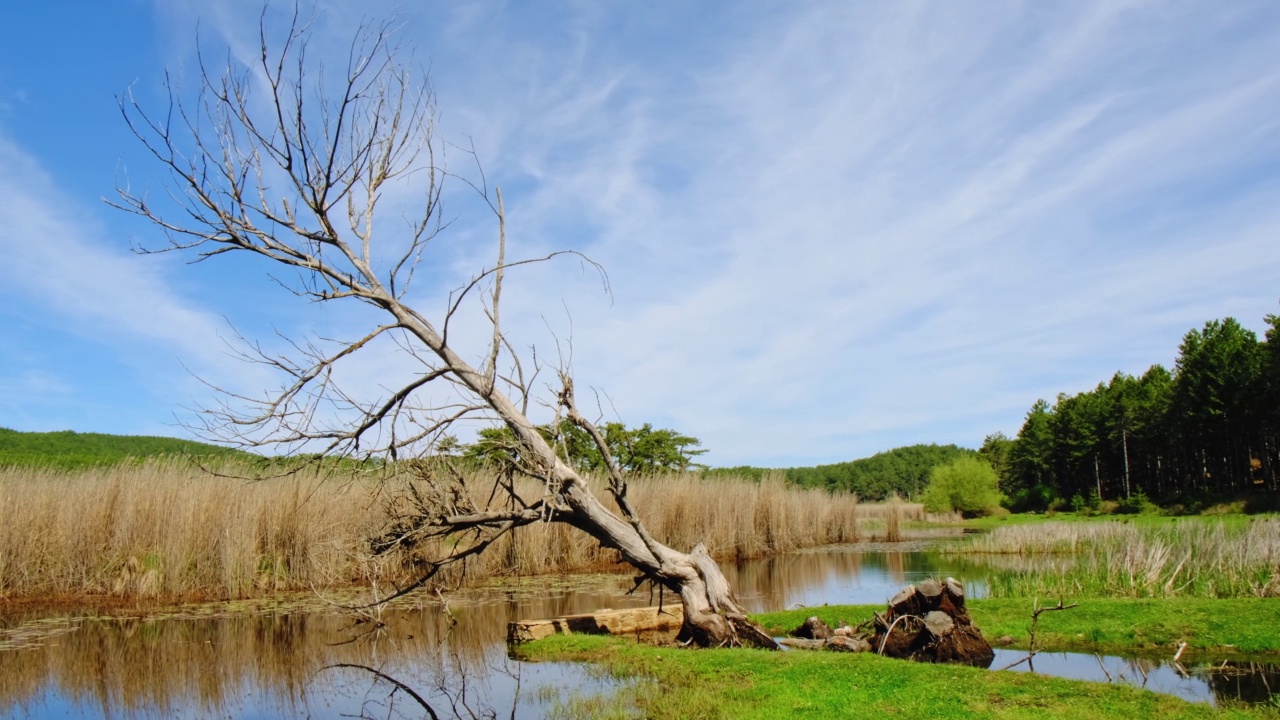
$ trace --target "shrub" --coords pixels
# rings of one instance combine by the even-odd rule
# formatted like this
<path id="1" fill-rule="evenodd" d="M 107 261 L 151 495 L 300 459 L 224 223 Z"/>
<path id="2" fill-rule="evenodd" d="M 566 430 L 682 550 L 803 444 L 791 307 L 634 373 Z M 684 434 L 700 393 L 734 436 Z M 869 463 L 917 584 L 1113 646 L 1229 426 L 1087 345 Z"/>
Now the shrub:
<path id="1" fill-rule="evenodd" d="M 1077 493 L 1071 499 L 1071 508 L 1073 512 L 1083 515 L 1093 515 L 1099 512 L 1102 502 L 1101 498 L 1096 489 L 1090 491 L 1090 495 L 1086 498 Z"/>
<path id="2" fill-rule="evenodd" d="M 982 514 L 990 508 L 998 507 L 1003 499 L 998 489 L 998 476 L 986 460 L 976 457 L 961 457 L 947 464 L 935 467 L 930 472 L 928 485 L 921 499 L 928 511 L 935 512 L 957 511 L 966 517 L 974 517 Z"/>
<path id="3" fill-rule="evenodd" d="M 1020 489 L 1007 499 L 1006 505 L 1012 512 L 1017 513 L 1040 512 L 1050 510 L 1055 500 L 1051 489 L 1042 485 L 1037 485 L 1032 487 Z"/>
<path id="4" fill-rule="evenodd" d="M 1118 514 L 1147 514 L 1159 512 L 1159 508 L 1153 503 L 1149 499 L 1145 492 L 1138 488 L 1129 498 L 1121 500 L 1117 505 L 1114 512 Z"/>
<path id="5" fill-rule="evenodd" d="M 1078 493 L 1071 498 L 1070 504 L 1072 512 L 1086 515 L 1091 514 L 1092 510 L 1087 501 Z"/>

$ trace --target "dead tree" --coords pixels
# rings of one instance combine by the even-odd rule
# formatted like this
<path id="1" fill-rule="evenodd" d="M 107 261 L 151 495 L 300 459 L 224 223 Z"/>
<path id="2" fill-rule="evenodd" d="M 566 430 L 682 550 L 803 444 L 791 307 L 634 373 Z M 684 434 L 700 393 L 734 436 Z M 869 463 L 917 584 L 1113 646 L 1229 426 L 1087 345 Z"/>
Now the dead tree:
<path id="1" fill-rule="evenodd" d="M 230 59 L 214 73 L 202 60 L 198 91 L 186 97 L 167 81 L 169 103 L 163 114 L 144 110 L 130 93 L 119 100 L 124 122 L 169 175 L 169 194 L 159 206 L 123 183 L 113 204 L 162 228 L 167 242 L 140 252 L 188 252 L 196 263 L 230 253 L 256 257 L 270 268 L 291 270 L 290 290 L 318 303 L 364 303 L 381 318 L 361 338 L 292 340 L 289 352 L 275 353 L 242 337 L 246 358 L 284 374 L 282 386 L 259 396 L 227 393 L 217 407 L 204 410 L 201 428 L 208 436 L 253 446 L 274 444 L 326 454 L 404 460 L 430 451 L 431 443 L 461 420 L 481 418 L 505 425 L 515 437 L 511 465 L 497 480 L 484 507 L 454 502 L 444 480 L 428 494 L 421 513 L 389 540 L 389 546 L 436 537 L 460 538 L 451 553 L 429 560 L 420 576 L 400 592 L 423 586 L 441 569 L 484 551 L 500 536 L 531 523 L 562 521 L 586 533 L 640 571 L 639 577 L 677 594 L 684 606 L 684 636 L 700 645 L 748 644 L 776 648 L 773 639 L 747 618 L 720 570 L 702 545 L 682 553 L 654 539 L 629 502 L 626 482 L 597 427 L 578 410 L 570 373 L 562 367 L 546 404 L 591 435 L 609 462 L 603 489 L 616 503 L 616 513 L 596 499 L 590 480 L 565 461 L 528 418 L 538 367 L 518 355 L 500 323 L 503 284 L 509 269 L 576 253 L 562 252 L 521 260 L 508 259 L 502 194 L 479 181 L 460 178 L 447 170 L 435 131 L 435 100 L 425 79 L 407 68 L 389 23 L 359 29 L 338 81 L 308 61 L 308 27 L 295 14 L 278 48 L 268 41 L 266 11 L 260 22 L 260 54 L 247 68 Z M 462 181 L 488 205 L 496 224 L 495 261 L 451 294 L 443 311 L 433 318 L 407 293 L 433 239 L 447 227 L 440 212 L 444 181 Z M 372 400 L 344 390 L 338 378 L 349 359 L 391 340 L 414 360 L 413 373 Z M 478 308 L 488 327 L 481 347 L 458 348 L 451 330 L 466 312 Z M 415 193 L 415 213 L 398 232 L 379 205 L 389 193 Z M 511 479 L 518 474 L 537 479 L 543 492 L 537 500 L 520 499 Z"/>

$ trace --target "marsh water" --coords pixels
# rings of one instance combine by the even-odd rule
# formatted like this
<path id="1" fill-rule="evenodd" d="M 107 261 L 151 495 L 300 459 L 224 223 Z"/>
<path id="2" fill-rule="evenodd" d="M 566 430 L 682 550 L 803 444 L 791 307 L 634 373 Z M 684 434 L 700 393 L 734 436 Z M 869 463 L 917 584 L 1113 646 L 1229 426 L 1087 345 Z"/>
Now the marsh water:
<path id="1" fill-rule="evenodd" d="M 218 717 L 226 718 L 323 717 L 499 717 L 532 718 L 573 715 L 567 703 L 609 696 L 614 682 L 580 665 L 522 662 L 508 658 L 505 636 L 508 621 L 655 604 L 661 599 L 643 591 L 630 596 L 628 575 L 585 575 L 511 581 L 495 587 L 458 591 L 439 598 L 424 595 L 366 620 L 337 610 L 313 595 L 247 610 L 210 606 L 147 619 L 103 618 L 0 618 L 0 716 L 50 718 Z M 998 569 L 938 553 L 936 539 L 887 545 L 866 544 L 828 547 L 735 564 L 723 568 L 750 612 L 818 605 L 882 603 L 904 585 L 929 576 L 950 575 L 965 581 L 971 597 L 983 595 L 983 578 Z M 1034 671 L 1106 682 L 1125 682 L 1204 703 L 1226 698 L 1264 703 L 1280 683 L 1278 668 L 1237 662 L 1183 670 L 1150 660 L 1044 653 L 1036 656 Z M 1001 650 L 993 667 L 1005 666 L 1025 653 Z"/>

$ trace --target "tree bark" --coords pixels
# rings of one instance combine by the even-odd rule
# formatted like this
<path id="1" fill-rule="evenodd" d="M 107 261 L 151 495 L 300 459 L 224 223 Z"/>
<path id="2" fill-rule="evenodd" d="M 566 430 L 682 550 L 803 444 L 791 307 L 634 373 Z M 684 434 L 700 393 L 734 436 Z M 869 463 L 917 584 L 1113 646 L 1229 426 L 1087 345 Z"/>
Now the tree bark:
<path id="1" fill-rule="evenodd" d="M 776 640 L 750 619 L 734 597 L 727 579 L 701 543 L 688 553 L 680 552 L 657 541 L 605 508 L 591 493 L 574 471 L 561 463 L 567 474 L 563 495 L 572 513 L 564 520 L 595 538 L 603 546 L 618 550 L 624 561 L 641 571 L 648 579 L 676 594 L 683 604 L 684 620 L 676 640 L 704 647 L 734 646 L 743 645 L 773 649 L 778 649 Z"/>

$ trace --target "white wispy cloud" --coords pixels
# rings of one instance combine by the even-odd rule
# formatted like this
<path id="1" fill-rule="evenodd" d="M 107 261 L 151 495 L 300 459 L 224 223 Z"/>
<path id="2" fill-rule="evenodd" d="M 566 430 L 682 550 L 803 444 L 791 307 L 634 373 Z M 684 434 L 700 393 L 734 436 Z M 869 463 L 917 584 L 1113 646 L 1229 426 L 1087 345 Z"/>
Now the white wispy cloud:
<path id="1" fill-rule="evenodd" d="M 166 280 L 172 264 L 131 254 L 125 241 L 100 220 L 95 208 L 63 193 L 38 160 L 1 133 L 0 136 L 0 253 L 4 258 L 5 281 L 0 296 L 10 307 L 22 307 L 29 337 L 9 339 L 4 383 L 25 388 L 25 397 L 43 396 L 50 400 L 76 392 L 90 394 L 88 367 L 111 362 L 132 369 L 133 379 L 119 378 L 121 386 L 136 382 L 174 405 L 152 424 L 152 429 L 171 420 L 179 405 L 191 401 L 191 393 L 201 393 L 200 384 L 188 375 L 187 369 L 215 383 L 226 383 L 239 374 L 250 380 L 255 373 L 233 366 L 220 339 L 227 331 L 217 311 L 198 308 Z M 31 357 L 23 365 L 23 345 L 56 345 L 55 336 L 79 337 L 86 345 L 58 368 L 30 367 Z M 65 427 L 84 426 L 90 419 L 42 418 L 41 427 L 53 421 Z M 110 418 L 92 418 L 95 427 L 109 426 Z M 140 404 L 154 398 L 138 398 Z"/>
<path id="2" fill-rule="evenodd" d="M 978 443 L 988 431 L 1014 432 L 1032 400 L 1089 387 L 1118 369 L 1137 373 L 1153 362 L 1169 363 L 1183 331 L 1229 313 L 1252 325 L 1273 306 L 1279 259 L 1275 197 L 1280 77 L 1273 69 L 1280 19 L 1267 3 L 1233 5 L 1094 2 L 1058 6 L 1013 2 L 963 6 L 814 2 L 739 6 L 732 18 L 708 18 L 680 5 L 643 9 L 555 3 L 532 10 L 480 2 L 405 12 L 403 31 L 431 66 L 442 104 L 442 131 L 449 140 L 473 139 L 490 181 L 506 187 L 510 233 L 516 247 L 531 254 L 565 246 L 585 251 L 609 270 L 615 295 L 602 298 L 596 279 L 569 263 L 527 272 L 511 283 L 507 318 L 517 338 L 545 339 L 548 323 L 563 337 L 571 324 L 579 382 L 605 388 L 625 421 L 667 424 L 705 439 L 712 463 L 806 463 L 847 459 L 911 441 Z M 492 218 L 465 216 L 453 230 L 463 239 L 422 297 L 434 303 L 491 252 Z M 222 36 L 241 43 L 256 23 L 256 2 L 225 0 L 206 13 Z M 321 3 L 316 20 L 325 37 L 339 37 L 353 22 L 354 5 Z M 374 18 L 392 5 L 373 1 L 358 8 Z"/>
<path id="3" fill-rule="evenodd" d="M 1107 378 L 1119 358 L 1164 361 L 1172 352 L 1168 334 L 1250 304 L 1225 302 L 1219 289 L 1242 280 L 1253 304 L 1273 290 L 1247 276 L 1277 263 L 1275 252 L 1251 239 L 1252 269 L 1227 261 L 1221 235 L 1239 232 L 1246 219 L 1199 202 L 1203 234 L 1143 235 L 1143 228 L 1099 227 L 1112 215 L 1178 182 L 1193 183 L 1206 168 L 1245 163 L 1265 136 L 1276 91 L 1263 63 L 1232 62 L 1210 79 L 1199 68 L 1188 83 L 1178 82 L 1177 46 L 1197 31 L 1193 18 L 1141 65 L 1171 64 L 1168 74 L 1130 76 L 1116 68 L 1134 60 L 1118 40 L 1143 21 L 1141 8 L 1101 7 L 1039 21 L 1050 43 L 1042 56 L 1011 40 L 1027 29 L 1018 16 L 937 18 L 921 12 L 832 12 L 828 6 L 725 48 L 692 115 L 660 118 L 682 131 L 685 148 L 726 147 L 678 196 L 649 185 L 635 193 L 675 217 L 696 217 L 686 228 L 668 226 L 663 250 L 688 259 L 682 245 L 704 241 L 694 229 L 715 228 L 718 251 L 680 274 L 694 282 L 664 304 L 661 265 L 625 252 L 641 239 L 619 234 L 616 248 L 601 242 L 606 265 L 619 254 L 637 283 L 654 282 L 659 302 L 614 308 L 624 319 L 607 326 L 603 346 L 619 359 L 599 359 L 620 406 L 672 418 L 735 456 L 826 455 L 830 460 L 874 450 L 856 437 L 896 428 L 906 440 L 934 437 L 974 442 L 993 428 L 1011 431 L 1032 398 Z M 1189 294 L 1215 296 L 1162 324 L 1158 344 L 1131 340 L 1150 337 L 1151 307 L 1178 303 Z M 1261 47 L 1226 47 L 1222 51 L 1264 57 Z M 1010 72 L 999 68 L 1013 52 L 1023 64 Z M 1187 249 L 1198 241 L 1211 243 L 1210 257 Z M 1108 272 L 1117 256 L 1126 258 L 1124 270 Z M 1161 286 L 1143 280 L 1154 273 L 1167 281 Z M 1275 227 L 1255 214 L 1246 222 Z"/>

